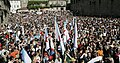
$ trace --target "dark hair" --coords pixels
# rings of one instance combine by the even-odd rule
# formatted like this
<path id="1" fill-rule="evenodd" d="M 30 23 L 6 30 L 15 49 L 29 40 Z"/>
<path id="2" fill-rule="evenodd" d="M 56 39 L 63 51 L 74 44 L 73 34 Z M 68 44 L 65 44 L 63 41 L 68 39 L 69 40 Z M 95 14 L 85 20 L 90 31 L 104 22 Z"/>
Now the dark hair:
<path id="1" fill-rule="evenodd" d="M 0 62 L 5 62 L 4 58 L 0 55 Z"/>
<path id="2" fill-rule="evenodd" d="M 10 61 L 13 60 L 14 57 L 12 56 L 10 56 Z"/>
<path id="3" fill-rule="evenodd" d="M 6 55 L 6 52 L 4 52 L 4 55 Z"/>
<path id="4" fill-rule="evenodd" d="M 17 63 L 17 61 L 12 62 L 15 63 Z"/>

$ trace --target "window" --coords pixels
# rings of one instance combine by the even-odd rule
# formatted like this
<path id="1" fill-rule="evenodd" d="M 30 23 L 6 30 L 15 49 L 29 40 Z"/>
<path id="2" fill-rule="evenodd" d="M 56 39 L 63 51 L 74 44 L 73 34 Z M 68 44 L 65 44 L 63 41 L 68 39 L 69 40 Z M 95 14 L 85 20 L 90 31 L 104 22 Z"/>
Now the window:
<path id="1" fill-rule="evenodd" d="M 16 5 L 14 5 L 14 8 L 16 8 Z"/>
<path id="2" fill-rule="evenodd" d="M 17 5 L 17 8 L 19 8 L 19 5 Z"/>
<path id="3" fill-rule="evenodd" d="M 4 11 L 5 15 L 6 18 L 7 16 L 7 11 Z"/>
<path id="4" fill-rule="evenodd" d="M 62 3 L 59 5 L 63 6 L 64 4 L 64 2 L 60 2 Z"/>
<path id="5" fill-rule="evenodd" d="M 99 0 L 99 4 L 101 4 L 101 0 Z"/>
<path id="6" fill-rule="evenodd" d="M 3 23 L 3 16 L 1 16 L 1 23 Z"/>

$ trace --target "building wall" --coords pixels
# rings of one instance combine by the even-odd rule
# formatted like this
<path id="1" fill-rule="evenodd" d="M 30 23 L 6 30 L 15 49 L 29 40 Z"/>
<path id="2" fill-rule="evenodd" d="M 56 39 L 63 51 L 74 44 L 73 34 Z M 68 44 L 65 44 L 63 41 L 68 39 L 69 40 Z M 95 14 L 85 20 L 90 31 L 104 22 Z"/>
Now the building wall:
<path id="1" fill-rule="evenodd" d="M 54 8 L 49 8 L 50 11 L 60 11 L 61 9 L 62 8 L 64 10 L 66 10 L 66 7 L 53 7 Z"/>
<path id="2" fill-rule="evenodd" d="M 0 5 L 1 5 L 0 9 L 2 9 L 9 10 L 8 6 L 4 4 L 4 0 L 0 0 Z"/>
<path id="3" fill-rule="evenodd" d="M 49 0 L 48 5 L 53 7 L 50 9 L 52 10 L 58 11 L 61 10 L 66 10 L 67 0 Z"/>
<path id="4" fill-rule="evenodd" d="M 0 26 L 6 23 L 8 23 L 8 18 L 10 5 L 8 0 L 4 1 L 6 0 L 0 0 Z"/>
<path id="5" fill-rule="evenodd" d="M 67 0 L 67 4 L 70 4 L 71 2 L 71 0 Z"/>
<path id="6" fill-rule="evenodd" d="M 21 0 L 21 8 L 27 7 L 28 1 L 29 0 Z"/>
<path id="7" fill-rule="evenodd" d="M 28 7 L 27 5 L 28 9 L 33 9 L 36 10 L 34 9 L 38 10 L 36 9 L 47 7 L 48 0 L 47 2 L 47 0 L 43 1 L 39 0 L 41 1 L 37 0 L 39 1 L 30 0 L 29 2 L 28 0 Z"/>
<path id="8" fill-rule="evenodd" d="M 118 16 L 119 18 L 120 14 L 120 6 L 119 8 L 120 4 L 120 0 L 71 0 L 70 10 L 72 11 L 74 15 L 81 15 L 96 16 L 110 16 L 117 17 Z"/>
<path id="9" fill-rule="evenodd" d="M 48 4 L 51 5 L 55 5 L 66 6 L 66 1 L 62 1 L 52 0 L 51 2 L 50 0 Z"/>
<path id="10" fill-rule="evenodd" d="M 16 1 L 12 0 L 14 1 L 10 1 L 11 7 L 10 8 L 10 12 L 15 13 L 16 13 L 16 10 L 21 8 L 21 2 L 20 1 Z"/>

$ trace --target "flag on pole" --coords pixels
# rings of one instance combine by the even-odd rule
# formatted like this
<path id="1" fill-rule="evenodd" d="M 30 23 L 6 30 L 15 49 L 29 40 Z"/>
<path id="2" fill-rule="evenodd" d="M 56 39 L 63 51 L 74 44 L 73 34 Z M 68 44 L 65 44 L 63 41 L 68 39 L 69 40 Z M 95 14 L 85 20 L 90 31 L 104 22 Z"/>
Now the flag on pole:
<path id="1" fill-rule="evenodd" d="M 66 30 L 66 34 L 68 42 L 70 40 L 70 36 L 69 35 L 68 30 Z"/>
<path id="2" fill-rule="evenodd" d="M 59 29 L 58 30 L 58 34 L 60 42 L 60 44 L 62 51 L 62 56 L 64 53 L 65 49 L 62 38 L 61 39 L 61 35 Z"/>
<path id="3" fill-rule="evenodd" d="M 17 31 L 17 36 L 20 36 L 21 32 L 20 34 L 20 31 Z"/>
<path id="4" fill-rule="evenodd" d="M 66 29 L 67 22 L 64 22 L 64 34 L 63 39 L 64 37 L 64 43 L 68 42 L 66 41 L 69 40 L 70 40 L 69 34 L 67 28 Z"/>
<path id="5" fill-rule="evenodd" d="M 55 50 L 54 49 L 54 46 L 53 39 L 50 35 L 50 41 L 51 49 Z"/>
<path id="6" fill-rule="evenodd" d="M 74 17 L 71 23 L 71 30 L 72 30 L 75 23 L 75 17 Z"/>
<path id="7" fill-rule="evenodd" d="M 70 39 L 69 33 L 66 27 L 68 19 L 67 21 L 66 19 L 65 28 L 66 32 L 65 30 L 66 35 L 66 39 L 69 40 L 70 40 Z"/>
<path id="8" fill-rule="evenodd" d="M 77 30 L 77 26 L 76 22 L 74 22 L 75 26 L 74 24 L 74 37 L 73 35 L 74 39 L 73 37 L 74 41 L 74 47 L 75 49 L 78 48 L 77 41 L 78 34 Z"/>
<path id="9" fill-rule="evenodd" d="M 62 51 L 62 56 L 64 53 L 65 49 L 62 38 L 61 37 L 60 31 L 57 23 L 56 22 L 56 16 L 55 19 L 55 31 L 56 35 L 55 33 L 56 38 L 60 41 L 60 43 Z"/>
<path id="10" fill-rule="evenodd" d="M 55 40 L 56 38 L 59 42 L 58 31 L 58 25 L 56 21 L 56 16 L 55 18 Z"/>
<path id="11" fill-rule="evenodd" d="M 21 40 L 19 38 L 16 33 L 16 40 L 15 38 L 16 42 Z"/>
<path id="12" fill-rule="evenodd" d="M 94 63 L 98 61 L 102 60 L 102 56 L 97 56 L 99 57 L 96 57 L 90 60 L 88 63 Z"/>
<path id="13" fill-rule="evenodd" d="M 67 32 L 66 26 L 66 22 L 64 22 L 64 33 L 63 38 L 65 45 L 67 41 L 66 30 Z"/>
<path id="14" fill-rule="evenodd" d="M 21 26 L 22 30 L 22 35 L 24 36 L 25 35 L 24 32 L 24 26 Z"/>
<path id="15" fill-rule="evenodd" d="M 22 59 L 24 62 L 25 63 L 31 63 L 32 62 L 31 59 L 27 53 L 24 49 L 23 47 L 21 52 L 22 54 Z"/>
<path id="16" fill-rule="evenodd" d="M 45 50 L 47 51 L 50 47 L 49 48 L 49 43 L 48 36 L 47 27 L 45 27 L 45 38 L 46 46 Z"/>
<path id="17" fill-rule="evenodd" d="M 60 35 L 60 45 L 61 45 L 61 49 L 62 49 L 62 55 L 64 55 L 64 52 L 65 52 L 65 48 L 63 43 L 63 41 Z M 61 35 L 61 34 L 60 34 Z"/>

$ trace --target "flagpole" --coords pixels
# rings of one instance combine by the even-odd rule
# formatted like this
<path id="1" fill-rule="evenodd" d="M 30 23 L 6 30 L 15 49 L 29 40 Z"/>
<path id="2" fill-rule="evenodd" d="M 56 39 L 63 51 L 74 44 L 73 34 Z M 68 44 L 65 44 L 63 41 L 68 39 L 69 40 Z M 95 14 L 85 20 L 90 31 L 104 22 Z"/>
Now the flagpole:
<path id="1" fill-rule="evenodd" d="M 7 41 L 8 39 L 7 44 L 7 49 L 9 52 L 9 45 L 8 47 L 10 40 L 10 32 L 8 32 L 8 36 Z M 9 61 L 8 58 L 8 54 L 7 57 L 7 63 Z M 10 29 L 9 28 L 9 30 L 10 30 Z"/>
<path id="2" fill-rule="evenodd" d="M 55 50 L 58 48 L 56 47 L 56 37 L 55 37 L 55 43 L 54 44 L 55 44 Z M 56 21 L 56 15 L 55 15 L 55 21 Z M 56 28 L 56 26 L 54 22 L 54 26 Z M 56 32 L 56 29 L 55 29 L 55 32 Z M 56 35 L 55 35 L 56 36 Z M 56 52 L 55 53 L 56 53 Z M 56 56 L 56 55 L 55 55 Z"/>
<path id="3" fill-rule="evenodd" d="M 43 42 L 42 45 L 43 45 L 42 50 L 42 60 L 44 56 L 44 43 L 45 41 L 44 40 L 42 42 L 42 40 L 41 38 L 42 43 Z M 45 24 L 44 27 L 45 29 Z M 44 32 L 44 34 L 45 34 L 45 33 Z M 44 36 L 44 35 L 43 34 L 43 36 Z"/>
<path id="4" fill-rule="evenodd" d="M 42 36 L 41 35 L 40 40 L 42 42 L 43 42 L 42 44 L 41 42 L 41 45 L 44 46 L 44 43 L 42 40 Z M 43 54 L 44 56 L 43 52 L 43 48 L 42 46 L 42 52 L 41 50 L 42 55 L 41 59 L 43 59 Z"/>
<path id="5" fill-rule="evenodd" d="M 75 29 L 74 34 L 74 40 L 75 50 L 74 48 L 75 60 L 77 56 L 77 50 L 76 52 L 77 47 L 78 47 L 76 43 L 77 43 L 77 33 L 76 35 L 77 31 L 77 18 L 75 16 L 74 21 L 74 31 Z M 75 39 L 75 37 L 76 37 L 76 38 Z"/>
<path id="6" fill-rule="evenodd" d="M 44 56 L 43 52 L 43 48 L 45 47 L 42 47 L 42 55 L 41 59 L 43 59 L 43 54 Z M 42 41 L 42 37 L 42 35 L 40 39 L 41 39 L 40 41 L 43 42 L 41 45 L 44 45 L 44 42 Z"/>

